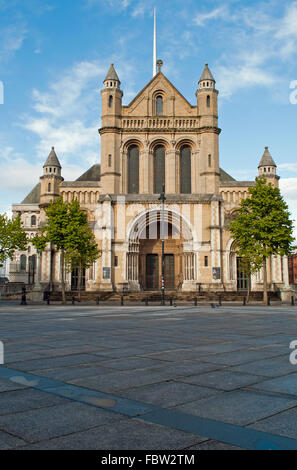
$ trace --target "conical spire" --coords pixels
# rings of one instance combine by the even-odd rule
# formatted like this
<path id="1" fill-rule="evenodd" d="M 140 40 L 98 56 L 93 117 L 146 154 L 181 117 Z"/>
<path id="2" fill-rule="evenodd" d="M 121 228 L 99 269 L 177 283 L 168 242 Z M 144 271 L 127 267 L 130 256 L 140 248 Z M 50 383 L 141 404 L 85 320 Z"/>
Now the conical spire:
<path id="1" fill-rule="evenodd" d="M 257 168 L 264 167 L 268 166 L 273 167 L 271 166 L 276 167 L 276 165 L 269 151 L 267 146 L 266 146 L 262 157 L 260 162 Z"/>
<path id="2" fill-rule="evenodd" d="M 52 147 L 50 154 L 49 154 L 47 159 L 43 167 L 52 167 L 52 166 L 56 167 L 61 168 L 61 166 L 57 156 L 55 152 L 54 147 Z"/>
<path id="3" fill-rule="evenodd" d="M 114 66 L 113 62 L 110 66 L 109 70 L 104 81 L 105 83 L 107 80 L 118 81 L 120 85 L 120 81 L 114 67 Z"/>
<path id="4" fill-rule="evenodd" d="M 204 70 L 199 81 L 200 82 L 204 80 L 210 80 L 214 82 L 215 82 L 215 80 L 212 74 L 209 69 L 208 65 L 206 62 Z"/>

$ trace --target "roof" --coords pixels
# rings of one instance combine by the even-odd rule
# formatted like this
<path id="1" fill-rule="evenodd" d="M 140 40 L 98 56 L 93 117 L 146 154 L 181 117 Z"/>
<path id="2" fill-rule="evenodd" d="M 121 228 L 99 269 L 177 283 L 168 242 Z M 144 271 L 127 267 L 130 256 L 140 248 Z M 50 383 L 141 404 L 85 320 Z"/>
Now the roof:
<path id="1" fill-rule="evenodd" d="M 259 169 L 259 167 L 268 166 L 272 166 L 276 167 L 276 165 L 269 151 L 267 146 L 266 145 L 264 152 L 264 153 L 258 166 Z"/>
<path id="2" fill-rule="evenodd" d="M 220 182 L 236 181 L 233 177 L 224 171 L 224 170 L 220 168 Z"/>
<path id="3" fill-rule="evenodd" d="M 199 81 L 206 80 L 210 80 L 215 81 L 213 76 L 209 69 L 208 64 L 205 64 L 205 67 L 203 72 Z"/>
<path id="4" fill-rule="evenodd" d="M 125 108 L 129 108 L 138 98 L 153 82 L 158 80 L 158 78 L 163 77 L 166 81 L 172 88 L 182 99 L 190 108 L 194 108 L 196 106 L 192 106 L 189 102 L 182 94 L 170 81 L 163 73 L 164 72 L 159 71 L 138 93 L 132 100 L 128 105 L 122 107 Z"/>
<path id="5" fill-rule="evenodd" d="M 106 76 L 104 80 L 104 83 L 107 80 L 115 80 L 119 82 L 120 84 L 120 81 L 114 67 L 114 64 L 112 63 Z"/>
<path id="6" fill-rule="evenodd" d="M 100 164 L 95 164 L 90 168 L 78 178 L 77 179 L 76 181 L 100 181 Z"/>
<path id="7" fill-rule="evenodd" d="M 39 203 L 40 201 L 40 183 L 38 183 L 25 198 L 22 202 L 21 204 L 31 204 Z"/>
<path id="8" fill-rule="evenodd" d="M 55 166 L 61 168 L 61 166 L 57 156 L 55 152 L 54 147 L 52 147 L 50 154 L 49 154 L 47 159 L 43 167 L 50 166 Z"/>

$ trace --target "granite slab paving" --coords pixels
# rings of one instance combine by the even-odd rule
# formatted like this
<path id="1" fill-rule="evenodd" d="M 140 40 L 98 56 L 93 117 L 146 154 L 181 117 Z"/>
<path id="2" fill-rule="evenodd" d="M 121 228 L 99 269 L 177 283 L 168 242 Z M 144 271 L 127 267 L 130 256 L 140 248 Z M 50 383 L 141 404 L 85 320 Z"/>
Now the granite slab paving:
<path id="1" fill-rule="evenodd" d="M 117 395 L 142 402 L 167 407 L 171 407 L 203 398 L 215 395 L 220 392 L 209 388 L 197 386 L 173 381 L 168 382 L 163 382 L 130 389 L 117 392 Z"/>
<path id="2" fill-rule="evenodd" d="M 176 409 L 190 414 L 227 423 L 239 425 L 246 425 L 263 418 L 297 406 L 297 398 L 287 398 L 280 396 L 248 390 L 237 390 L 235 391 L 221 393 L 207 399 L 203 399 L 182 405 L 178 405 Z"/>
<path id="3" fill-rule="evenodd" d="M 28 442 L 35 442 L 81 431 L 108 424 L 109 426 L 117 422 L 122 418 L 120 414 L 116 414 L 108 411 L 85 405 L 80 403 L 68 402 L 64 399 L 64 403 L 56 406 L 30 410 L 4 416 L 0 416 L 0 429 L 4 429 L 10 433 Z"/>
<path id="4" fill-rule="evenodd" d="M 125 419 L 118 421 L 112 426 L 110 425 L 94 428 L 87 431 L 74 433 L 67 436 L 40 442 L 34 445 L 24 446 L 23 449 L 39 449 L 46 450 L 50 449 L 71 450 L 140 450 L 145 448 L 147 450 L 175 450 L 184 449 L 207 440 L 207 438 L 167 427 L 145 422 L 133 418 L 129 420 Z"/>
<path id="5" fill-rule="evenodd" d="M 10 380 L 11 375 L 0 372 L 0 448 L 98 448 L 103 449 L 164 448 L 217 448 L 240 447 L 257 448 L 273 445 L 283 448 L 297 446 L 296 412 L 297 408 L 297 367 L 289 363 L 289 343 L 297 337 L 296 323 L 297 307 L 285 306 L 270 307 L 225 305 L 221 308 L 212 309 L 207 306 L 150 307 L 140 306 L 55 306 L 29 305 L 24 308 L 11 304 L 0 304 L 0 339 L 5 343 L 5 364 L 16 377 L 15 381 Z M 102 392 L 113 395 L 111 399 L 119 403 L 113 412 L 102 405 L 108 399 L 89 395 Z M 133 406 L 143 413 L 138 419 L 133 418 Z M 144 411 L 149 407 L 162 407 L 154 413 Z M 278 440 L 277 436 L 287 436 L 296 441 Z M 60 381 L 56 387 L 49 379 Z M 257 429 L 262 432 L 254 438 Z M 230 432 L 228 426 L 234 426 Z"/>
<path id="6" fill-rule="evenodd" d="M 239 372 L 233 372 L 228 369 L 222 369 L 224 370 L 219 370 L 202 374 L 189 376 L 177 379 L 176 380 L 190 384 L 201 385 L 201 386 L 214 388 L 218 390 L 229 391 L 240 388 L 257 384 L 262 381 L 266 380 L 267 377 L 248 374 L 244 374 Z M 254 386 L 257 388 L 257 385 Z M 261 385 L 258 386 L 261 388 Z"/>

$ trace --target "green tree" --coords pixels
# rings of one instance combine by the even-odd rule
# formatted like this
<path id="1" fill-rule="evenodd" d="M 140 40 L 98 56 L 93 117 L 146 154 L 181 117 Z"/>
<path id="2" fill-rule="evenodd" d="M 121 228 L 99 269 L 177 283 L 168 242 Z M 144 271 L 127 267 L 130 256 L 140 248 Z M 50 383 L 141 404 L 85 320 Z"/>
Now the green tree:
<path id="1" fill-rule="evenodd" d="M 95 260 L 100 256 L 100 253 L 93 233 L 89 226 L 86 213 L 81 210 L 78 201 L 73 201 L 69 207 L 71 218 L 71 226 L 69 231 L 69 235 L 65 258 L 71 270 L 77 268 L 78 270 L 78 296 L 80 300 L 82 273 L 83 269 L 90 267 Z"/>
<path id="2" fill-rule="evenodd" d="M 88 265 L 89 259 L 82 258 L 84 250 L 88 251 L 85 246 L 91 239 L 97 247 L 94 236 L 88 225 L 87 216 L 80 208 L 78 201 L 74 200 L 70 203 L 64 202 L 60 196 L 55 202 L 51 202 L 49 206 L 46 210 L 47 221 L 46 225 L 42 227 L 41 234 L 33 238 L 32 242 L 39 252 L 44 251 L 45 247 L 48 242 L 52 243 L 61 254 L 61 280 L 62 302 L 66 304 L 65 281 L 65 264 L 69 263 L 74 267 L 80 258 L 79 264 L 83 267 Z M 97 258 L 100 252 L 96 253 Z M 93 249 L 93 257 L 95 256 Z"/>
<path id="3" fill-rule="evenodd" d="M 20 217 L 18 216 L 12 219 L 9 219 L 6 214 L 0 214 L 0 266 L 3 266 L 4 261 L 9 258 L 12 259 L 15 251 L 18 250 L 25 250 L 27 247 L 27 243 L 28 243 L 26 235 L 22 227 L 22 223 Z"/>
<path id="4" fill-rule="evenodd" d="M 263 177 L 257 179 L 256 183 L 254 187 L 249 188 L 249 197 L 242 200 L 239 208 L 236 212 L 236 216 L 227 227 L 236 241 L 238 249 L 239 256 L 247 257 L 252 266 L 257 270 L 262 266 L 263 268 L 263 300 L 264 304 L 268 305 L 267 284 L 267 260 L 270 256 L 278 254 L 282 256 L 287 255 L 292 251 L 294 239 L 293 234 L 293 223 L 290 219 L 290 215 L 287 204 L 284 201 L 278 188 L 274 188 L 271 184 L 267 184 L 266 179 Z"/>
<path id="5" fill-rule="evenodd" d="M 263 265 L 263 261 L 262 256 L 248 252 L 247 253 L 239 248 L 237 254 L 239 257 L 239 268 L 243 271 L 247 278 L 247 298 L 246 300 L 248 304 L 250 299 L 251 283 L 251 275 L 259 271 Z"/>

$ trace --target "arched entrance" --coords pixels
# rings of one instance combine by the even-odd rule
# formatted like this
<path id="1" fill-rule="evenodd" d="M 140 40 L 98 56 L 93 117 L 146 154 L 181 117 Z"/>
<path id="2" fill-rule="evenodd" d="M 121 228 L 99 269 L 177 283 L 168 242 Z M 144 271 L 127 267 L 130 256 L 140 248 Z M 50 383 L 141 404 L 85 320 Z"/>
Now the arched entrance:
<path id="1" fill-rule="evenodd" d="M 236 243 L 233 241 L 230 248 L 229 256 L 230 276 L 230 280 L 234 282 L 234 286 L 237 291 L 248 291 L 248 285 L 250 281 L 250 276 L 247 272 L 247 268 L 244 263 L 241 257 L 238 256 L 236 247 Z"/>
<path id="2" fill-rule="evenodd" d="M 146 290 L 159 290 L 161 286 L 162 262 L 162 242 L 160 237 L 161 231 L 161 209 L 145 212 L 135 220 L 130 231 L 129 242 L 129 252 L 127 255 L 127 280 L 132 282 L 138 282 L 141 289 Z M 181 215 L 167 209 L 166 208 L 164 216 L 164 277 L 166 290 L 177 290 L 182 288 L 184 282 L 190 282 L 195 280 L 196 272 L 196 259 L 193 249 L 193 239 L 191 230 Z"/>

